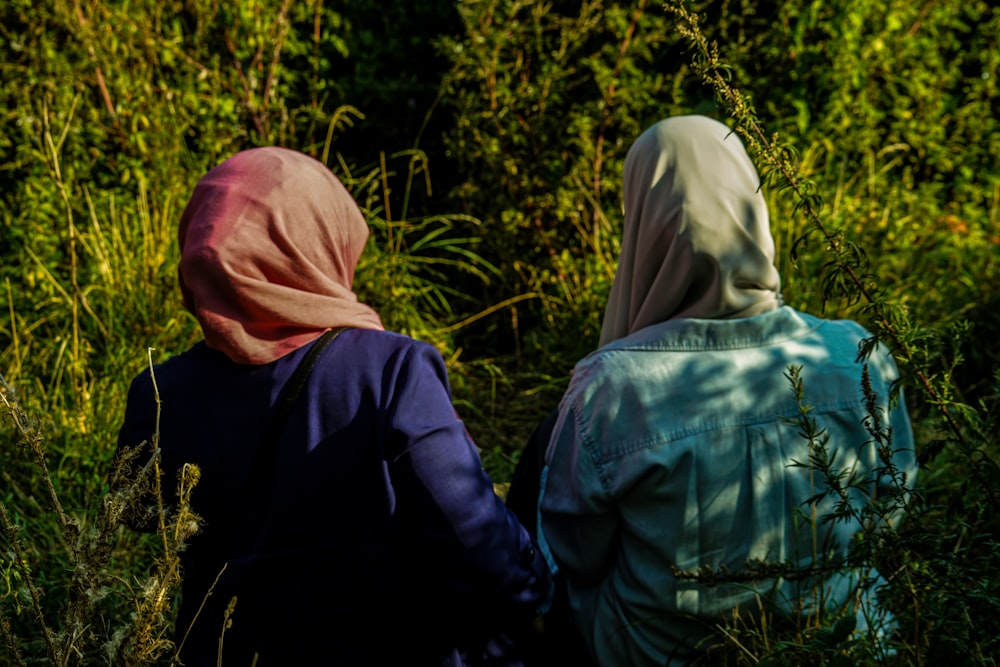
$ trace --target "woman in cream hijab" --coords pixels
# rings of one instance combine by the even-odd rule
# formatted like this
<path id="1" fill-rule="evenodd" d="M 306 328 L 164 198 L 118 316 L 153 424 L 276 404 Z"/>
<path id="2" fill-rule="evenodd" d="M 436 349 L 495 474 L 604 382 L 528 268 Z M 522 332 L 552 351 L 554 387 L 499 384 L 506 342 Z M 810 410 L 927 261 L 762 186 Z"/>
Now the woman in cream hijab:
<path id="1" fill-rule="evenodd" d="M 756 171 L 736 135 L 717 122 L 701 115 L 664 120 L 643 133 L 629 152 L 624 172 L 625 226 L 619 262 L 601 333 L 601 346 L 652 324 L 680 318 L 735 318 L 755 315 L 779 307 L 779 277 L 774 265 L 774 244 L 769 227 L 769 218 Z"/>
<path id="2" fill-rule="evenodd" d="M 641 135 L 627 154 L 624 172 L 625 221 L 621 254 L 601 333 L 600 348 L 578 363 L 559 411 L 545 459 L 539 512 L 541 549 L 565 581 L 570 613 L 590 654 L 602 667 L 684 665 L 698 660 L 715 641 L 712 633 L 738 610 L 746 619 L 760 610 L 795 618 L 796 610 L 815 609 L 877 621 L 882 615 L 872 600 L 879 573 L 841 570 L 796 584 L 780 579 L 710 585 L 675 573 L 705 567 L 736 572 L 754 560 L 809 569 L 846 554 L 848 543 L 862 529 L 856 522 L 822 522 L 835 503 L 827 499 L 805 505 L 821 488 L 818 473 L 792 464 L 809 460 L 809 445 L 792 423 L 800 411 L 785 375 L 789 366 L 800 367 L 812 415 L 829 434 L 828 446 L 840 467 L 853 468 L 877 495 L 900 492 L 876 473 L 889 463 L 915 477 L 911 430 L 903 399 L 889 407 L 889 388 L 899 375 L 890 354 L 878 347 L 866 361 L 879 405 L 892 425 L 894 459 L 881 461 L 865 427 L 858 344 L 871 335 L 855 322 L 821 320 L 782 305 L 768 216 L 757 173 L 737 136 L 721 123 L 698 115 L 661 120 Z M 866 502 L 859 492 L 851 502 Z"/>

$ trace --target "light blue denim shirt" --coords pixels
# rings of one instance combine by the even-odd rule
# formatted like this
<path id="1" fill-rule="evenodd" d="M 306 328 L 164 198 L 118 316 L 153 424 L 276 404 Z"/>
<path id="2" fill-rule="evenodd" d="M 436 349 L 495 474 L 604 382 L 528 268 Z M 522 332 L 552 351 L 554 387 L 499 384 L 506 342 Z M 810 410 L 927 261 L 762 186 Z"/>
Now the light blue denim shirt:
<path id="1" fill-rule="evenodd" d="M 826 487 L 819 472 L 792 464 L 809 462 L 810 444 L 793 422 L 802 414 L 784 371 L 790 366 L 800 366 L 806 397 L 818 426 L 829 432 L 828 450 L 836 455 L 836 469 L 851 469 L 862 479 L 879 479 L 867 493 L 890 493 L 895 488 L 879 475 L 884 465 L 863 422 L 867 414 L 861 384 L 863 363 L 856 361 L 860 343 L 871 335 L 855 322 L 823 320 L 783 307 L 751 318 L 722 320 L 677 319 L 651 326 L 600 348 L 576 365 L 548 450 L 539 505 L 542 552 L 567 578 L 571 610 L 591 652 L 604 667 L 682 665 L 695 658 L 714 625 L 731 620 L 734 608 L 753 615 L 762 603 L 782 611 L 841 606 L 871 620 L 873 595 L 855 595 L 856 580 L 877 579 L 877 572 L 841 573 L 797 583 L 784 579 L 711 585 L 675 575 L 673 568 L 690 571 L 705 566 L 741 571 L 750 560 L 807 567 L 822 560 L 822 553 L 843 553 L 860 527 L 856 521 L 820 522 L 834 508 L 831 498 L 810 505 L 807 501 Z M 893 461 L 912 484 L 916 474 L 911 429 L 902 396 L 889 410 L 890 385 L 899 377 L 896 365 L 885 349 L 877 348 L 867 361 L 879 407 L 892 429 Z M 851 503 L 861 507 L 867 494 L 853 491 Z"/>

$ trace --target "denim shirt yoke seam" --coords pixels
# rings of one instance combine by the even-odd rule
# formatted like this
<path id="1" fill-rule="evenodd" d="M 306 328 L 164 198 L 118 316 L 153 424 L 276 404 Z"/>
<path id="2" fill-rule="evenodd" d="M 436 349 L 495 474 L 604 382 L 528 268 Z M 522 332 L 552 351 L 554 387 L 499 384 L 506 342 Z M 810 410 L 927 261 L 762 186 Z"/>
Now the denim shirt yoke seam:
<path id="1" fill-rule="evenodd" d="M 654 437 L 635 440 L 616 440 L 615 446 L 602 454 L 586 430 L 582 429 L 582 421 L 576 418 L 578 411 L 574 409 L 574 417 L 583 445 L 598 470 L 602 486 L 606 492 L 610 492 L 610 480 L 606 475 L 604 468 L 608 464 L 628 455 L 660 446 L 668 446 L 672 443 L 703 433 L 708 433 L 726 428 L 746 428 L 781 421 L 791 420 L 800 413 L 797 407 L 789 405 L 788 409 L 765 414 L 749 415 L 739 419 L 716 419 L 702 422 L 697 426 L 688 426 L 675 429 L 665 434 L 658 434 Z M 834 414 L 846 408 L 863 404 L 861 397 L 855 400 L 828 401 L 818 405 L 813 405 L 810 414 L 817 418 L 827 414 Z M 819 426 L 822 427 L 822 421 L 818 420 Z"/>
<path id="2" fill-rule="evenodd" d="M 695 338 L 691 330 L 693 326 L 685 326 L 685 319 L 660 324 L 673 324 L 664 331 L 647 331 L 647 334 L 656 338 L 631 340 L 638 332 L 610 344 L 610 347 L 600 348 L 593 353 L 612 353 L 619 351 L 720 351 L 770 346 L 808 335 L 823 327 L 826 321 L 783 308 L 751 318 L 735 320 L 690 320 L 686 322 L 700 322 L 699 331 L 738 328 L 741 335 L 734 336 L 732 332 L 725 332 L 724 336 L 714 337 L 707 344 L 703 338 Z M 786 322 L 784 326 L 778 327 L 771 321 Z M 794 319 L 798 320 L 791 328 L 786 324 Z M 648 330 L 661 325 L 652 325 Z"/>

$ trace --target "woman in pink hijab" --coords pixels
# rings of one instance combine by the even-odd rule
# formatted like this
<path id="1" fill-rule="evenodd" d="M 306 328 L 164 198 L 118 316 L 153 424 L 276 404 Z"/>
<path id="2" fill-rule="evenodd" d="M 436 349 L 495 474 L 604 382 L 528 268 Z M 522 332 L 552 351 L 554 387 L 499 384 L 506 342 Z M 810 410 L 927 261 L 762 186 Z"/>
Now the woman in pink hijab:
<path id="1" fill-rule="evenodd" d="M 795 463 L 810 461 L 811 443 L 799 433 L 800 407 L 785 374 L 797 368 L 814 418 L 827 435 L 826 446 L 838 469 L 852 471 L 860 485 L 848 497 L 854 509 L 906 492 L 887 471 L 896 469 L 910 485 L 916 474 L 911 428 L 902 394 L 890 403 L 891 388 L 899 376 L 892 356 L 881 346 L 859 361 L 859 345 L 871 335 L 854 321 L 819 319 L 783 305 L 767 209 L 757 173 L 738 136 L 720 122 L 701 116 L 681 116 L 658 122 L 640 136 L 627 154 L 623 176 L 625 217 L 621 254 L 605 315 L 599 348 L 577 364 L 552 426 L 541 476 L 539 539 L 545 554 L 566 585 L 567 610 L 591 658 L 603 667 L 706 664 L 705 651 L 720 639 L 716 633 L 738 612 L 745 621 L 766 614 L 789 620 L 820 613 L 857 620 L 857 628 L 885 629 L 889 616 L 875 602 L 875 590 L 883 582 L 875 568 L 842 565 L 863 526 L 853 519 L 830 521 L 838 504 L 819 472 Z M 817 574 L 796 580 L 762 577 L 717 585 L 678 574 L 708 568 L 714 573 L 743 571 L 754 561 Z M 892 446 L 884 450 L 873 440 L 861 382 L 866 369 L 877 409 L 888 428 Z"/>
<path id="2" fill-rule="evenodd" d="M 202 474 L 191 503 L 204 522 L 184 553 L 182 602 L 176 621 L 176 643 L 184 665 L 442 665 L 518 664 L 512 637 L 533 619 L 549 593 L 549 572 L 528 534 L 494 494 L 473 442 L 453 409 L 444 361 L 432 346 L 384 330 L 376 311 L 359 301 L 351 288 L 354 270 L 368 239 L 367 223 L 350 195 L 325 165 L 296 151 L 271 147 L 242 151 L 208 173 L 198 184 L 181 219 L 179 277 L 185 305 L 200 322 L 205 340 L 133 380 L 118 448 L 142 447 L 158 427 L 164 479 L 174 479 L 184 463 L 198 464 Z"/>

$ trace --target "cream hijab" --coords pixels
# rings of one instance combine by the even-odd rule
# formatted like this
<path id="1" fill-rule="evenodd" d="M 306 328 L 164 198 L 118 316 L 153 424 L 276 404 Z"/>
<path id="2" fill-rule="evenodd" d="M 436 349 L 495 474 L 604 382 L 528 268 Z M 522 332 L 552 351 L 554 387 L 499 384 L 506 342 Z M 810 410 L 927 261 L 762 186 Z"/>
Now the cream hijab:
<path id="1" fill-rule="evenodd" d="M 382 330 L 380 318 L 372 308 L 359 302 L 352 289 L 354 270 L 368 238 L 368 225 L 351 195 L 325 165 L 302 153 L 275 146 L 242 151 L 208 172 L 197 185 L 180 221 L 179 236 L 181 252 L 179 279 L 185 305 L 198 319 L 208 346 L 221 351 L 238 364 L 266 364 L 319 337 L 326 329 L 343 326 Z"/>
<path id="2" fill-rule="evenodd" d="M 704 116 L 680 116 L 657 122 L 637 139 L 626 157 L 623 179 L 625 218 L 621 253 L 602 327 L 600 346 L 651 325 L 678 318 L 731 318 L 750 317 L 779 307 L 780 278 L 774 264 L 775 250 L 765 201 L 759 191 L 759 176 L 738 137 L 727 126 Z"/>

